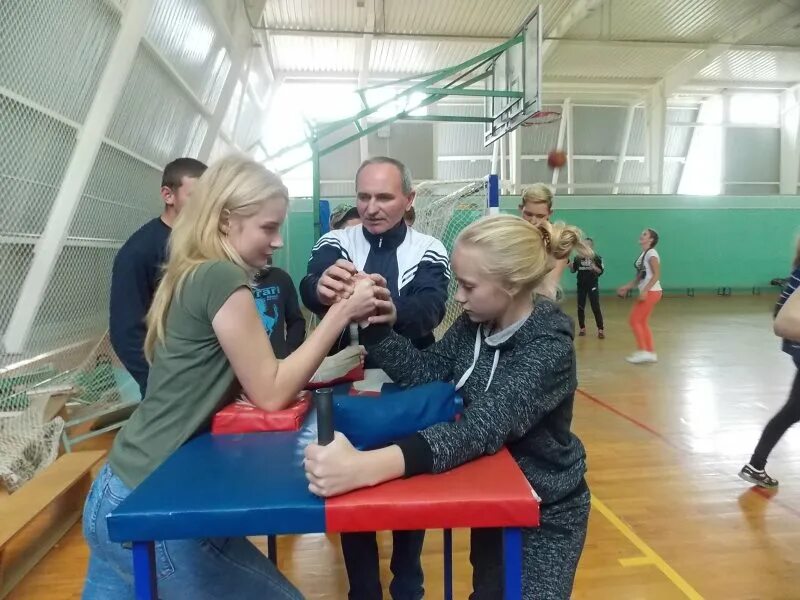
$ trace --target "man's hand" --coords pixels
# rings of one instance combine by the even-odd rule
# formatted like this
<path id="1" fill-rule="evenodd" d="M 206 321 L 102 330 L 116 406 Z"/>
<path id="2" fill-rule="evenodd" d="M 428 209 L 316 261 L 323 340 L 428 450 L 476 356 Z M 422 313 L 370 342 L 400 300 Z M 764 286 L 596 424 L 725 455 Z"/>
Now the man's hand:
<path id="1" fill-rule="evenodd" d="M 378 294 L 376 294 L 376 304 L 375 315 L 369 317 L 368 324 L 384 324 L 393 327 L 397 320 L 397 313 L 396 308 L 388 292 L 385 288 L 377 288 L 385 292 L 383 298 L 379 298 Z"/>
<path id="2" fill-rule="evenodd" d="M 356 267 L 350 262 L 343 259 L 339 259 L 324 271 L 317 285 L 317 295 L 320 302 L 326 306 L 330 306 L 339 300 L 348 298 L 352 293 L 355 282 L 352 277 L 357 273 Z"/>

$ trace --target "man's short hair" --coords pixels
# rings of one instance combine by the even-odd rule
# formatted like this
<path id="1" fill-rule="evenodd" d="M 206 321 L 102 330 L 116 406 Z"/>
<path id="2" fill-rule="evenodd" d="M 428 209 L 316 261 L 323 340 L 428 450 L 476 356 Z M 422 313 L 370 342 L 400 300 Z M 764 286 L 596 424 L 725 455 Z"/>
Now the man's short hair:
<path id="1" fill-rule="evenodd" d="M 173 190 L 177 190 L 180 186 L 184 177 L 199 178 L 207 170 L 207 165 L 200 161 L 193 158 L 183 157 L 174 160 L 167 164 L 163 172 L 161 186 L 168 187 Z"/>
<path id="2" fill-rule="evenodd" d="M 390 164 L 396 167 L 401 175 L 402 189 L 402 193 L 406 196 L 410 195 L 413 190 L 413 179 L 410 171 L 406 165 L 400 161 L 396 159 L 384 156 L 378 156 L 366 160 L 361 164 L 357 171 L 355 181 L 357 189 L 359 175 L 364 168 L 371 165 L 380 164 Z"/>

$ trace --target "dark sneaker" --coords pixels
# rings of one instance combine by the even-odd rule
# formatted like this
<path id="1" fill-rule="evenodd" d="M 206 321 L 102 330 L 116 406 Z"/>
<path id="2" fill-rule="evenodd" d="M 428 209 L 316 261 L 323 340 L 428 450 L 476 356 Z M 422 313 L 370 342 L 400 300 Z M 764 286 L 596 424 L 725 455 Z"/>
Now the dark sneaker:
<path id="1" fill-rule="evenodd" d="M 598 333 L 598 338 L 601 339 L 605 339 L 605 335 L 604 330 L 599 330 Z"/>
<path id="2" fill-rule="evenodd" d="M 758 470 L 754 468 L 749 464 L 745 464 L 739 473 L 740 478 L 750 483 L 760 487 L 769 489 L 777 487 L 779 485 L 778 481 L 769 476 L 764 470 Z"/>
<path id="3" fill-rule="evenodd" d="M 584 337 L 586 334 L 586 330 L 585 328 L 581 328 L 579 332 L 579 337 Z"/>

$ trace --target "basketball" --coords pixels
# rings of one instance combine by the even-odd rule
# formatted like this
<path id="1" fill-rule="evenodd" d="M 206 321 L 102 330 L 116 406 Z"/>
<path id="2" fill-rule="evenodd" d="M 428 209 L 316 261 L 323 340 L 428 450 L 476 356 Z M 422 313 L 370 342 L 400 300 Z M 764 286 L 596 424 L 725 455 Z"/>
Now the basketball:
<path id="1" fill-rule="evenodd" d="M 567 158 L 566 153 L 560 150 L 551 150 L 548 155 L 548 166 L 552 169 L 560 168 L 564 166 L 566 162 Z"/>

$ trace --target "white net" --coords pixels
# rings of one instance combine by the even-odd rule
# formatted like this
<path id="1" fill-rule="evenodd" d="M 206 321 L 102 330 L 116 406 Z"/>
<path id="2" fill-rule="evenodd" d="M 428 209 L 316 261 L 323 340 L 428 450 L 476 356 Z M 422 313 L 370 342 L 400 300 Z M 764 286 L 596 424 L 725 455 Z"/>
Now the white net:
<path id="1" fill-rule="evenodd" d="M 457 236 L 466 226 L 488 213 L 487 193 L 487 178 L 473 180 L 447 181 L 423 181 L 416 186 L 416 197 L 414 204 L 416 214 L 414 228 L 423 233 L 433 236 L 441 241 L 450 255 Z M 448 293 L 445 317 L 434 333 L 438 340 L 461 313 L 461 309 L 453 298 L 456 286 L 455 279 L 451 277 Z"/>

